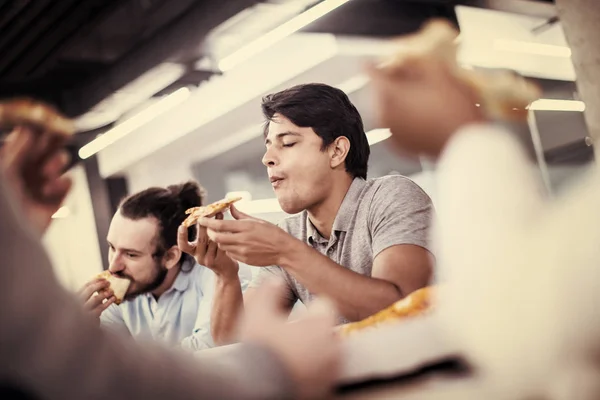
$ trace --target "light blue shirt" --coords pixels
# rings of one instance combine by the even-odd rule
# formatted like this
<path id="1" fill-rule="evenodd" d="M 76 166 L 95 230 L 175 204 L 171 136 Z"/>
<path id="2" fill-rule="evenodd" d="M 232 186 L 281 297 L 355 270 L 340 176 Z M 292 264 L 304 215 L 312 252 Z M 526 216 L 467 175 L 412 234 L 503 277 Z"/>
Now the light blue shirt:
<path id="1" fill-rule="evenodd" d="M 183 348 L 195 351 L 215 347 L 210 332 L 210 319 L 215 283 L 215 277 L 212 271 L 188 258 L 184 263 L 172 286 L 156 300 L 152 294 L 148 293 L 140 295 L 119 305 L 111 305 L 101 315 L 101 322 L 103 326 L 119 329 L 125 329 L 134 337 L 144 339 L 153 339 L 172 345 L 180 344 Z M 240 263 L 239 277 L 244 291 L 252 276 L 249 266 Z"/>

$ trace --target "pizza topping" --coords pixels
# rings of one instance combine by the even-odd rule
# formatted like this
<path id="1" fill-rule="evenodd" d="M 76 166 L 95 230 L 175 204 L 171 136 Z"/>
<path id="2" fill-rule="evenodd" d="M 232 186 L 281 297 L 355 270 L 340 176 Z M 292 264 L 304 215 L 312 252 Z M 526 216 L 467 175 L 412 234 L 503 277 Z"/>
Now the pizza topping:
<path id="1" fill-rule="evenodd" d="M 418 290 L 412 293 L 388 307 L 360 321 L 355 322 L 343 325 L 339 327 L 339 331 L 342 336 L 346 336 L 354 332 L 369 328 L 373 328 L 384 324 L 396 322 L 409 318 L 426 314 L 431 311 L 431 298 L 434 291 L 434 287 L 430 286 Z"/>

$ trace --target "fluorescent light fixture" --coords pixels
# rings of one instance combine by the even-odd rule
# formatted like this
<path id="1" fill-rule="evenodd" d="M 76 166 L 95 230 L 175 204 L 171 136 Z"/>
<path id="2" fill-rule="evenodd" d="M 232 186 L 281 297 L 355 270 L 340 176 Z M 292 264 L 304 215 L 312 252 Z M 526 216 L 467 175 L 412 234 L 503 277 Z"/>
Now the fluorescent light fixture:
<path id="1" fill-rule="evenodd" d="M 585 111 L 585 103 L 581 101 L 575 100 L 546 99 L 538 99 L 530 104 L 528 107 L 529 110 L 536 111 L 564 111 L 581 112 Z"/>
<path id="2" fill-rule="evenodd" d="M 227 193 L 225 198 L 230 199 L 228 198 L 241 197 L 240 203 L 252 201 L 252 196 L 250 192 L 246 191 L 235 191 L 233 192 L 229 192 Z"/>
<path id="3" fill-rule="evenodd" d="M 571 57 L 571 48 L 564 46 L 551 45 L 532 42 L 519 41 L 513 40 L 497 39 L 494 43 L 495 50 L 512 52 L 536 55 L 567 58 Z"/>
<path id="4" fill-rule="evenodd" d="M 54 219 L 58 219 L 67 218 L 70 214 L 70 210 L 68 207 L 64 206 L 62 206 L 50 217 Z"/>
<path id="5" fill-rule="evenodd" d="M 364 74 L 359 74 L 352 77 L 343 82 L 336 87 L 341 90 L 348 95 L 361 89 L 367 85 L 369 81 L 369 77 Z"/>
<path id="6" fill-rule="evenodd" d="M 179 79 L 186 72 L 186 67 L 180 64 L 172 63 L 162 63 L 151 69 L 112 94 L 97 105 L 93 107 L 90 111 L 76 119 L 75 123 L 78 129 L 83 131 L 95 129 L 99 127 L 104 126 L 117 120 L 121 114 L 137 106 L 158 92 Z"/>
<path id="7" fill-rule="evenodd" d="M 387 139 L 391 136 L 391 133 L 389 129 L 385 128 L 380 128 L 382 129 L 375 129 L 370 131 L 366 133 L 369 145 L 371 146 Z"/>
<path id="8" fill-rule="evenodd" d="M 270 198 L 266 199 L 262 199 L 249 201 L 240 201 L 239 204 L 236 204 L 236 208 L 245 213 L 253 215 L 260 214 L 272 213 L 276 213 L 283 212 L 276 198 Z"/>
<path id="9" fill-rule="evenodd" d="M 83 159 L 90 157 L 130 133 L 144 125 L 178 105 L 187 100 L 190 95 L 190 89 L 183 87 L 172 93 L 134 115 L 122 123 L 113 128 L 84 146 L 79 151 L 79 156 Z"/>
<path id="10" fill-rule="evenodd" d="M 226 71 L 230 70 L 241 63 L 301 29 L 325 15 L 351 0 L 324 0 L 288 21 L 251 42 L 245 46 L 225 57 L 218 63 L 218 68 L 222 71 Z"/>

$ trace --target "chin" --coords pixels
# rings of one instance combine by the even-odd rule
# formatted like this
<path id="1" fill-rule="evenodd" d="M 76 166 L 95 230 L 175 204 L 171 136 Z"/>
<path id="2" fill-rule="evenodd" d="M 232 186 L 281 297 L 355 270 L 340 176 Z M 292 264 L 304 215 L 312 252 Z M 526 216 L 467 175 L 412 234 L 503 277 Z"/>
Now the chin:
<path id="1" fill-rule="evenodd" d="M 305 210 L 306 208 L 305 204 L 296 200 L 290 200 L 283 197 L 277 197 L 279 205 L 284 212 L 288 214 L 296 214 L 301 212 Z"/>

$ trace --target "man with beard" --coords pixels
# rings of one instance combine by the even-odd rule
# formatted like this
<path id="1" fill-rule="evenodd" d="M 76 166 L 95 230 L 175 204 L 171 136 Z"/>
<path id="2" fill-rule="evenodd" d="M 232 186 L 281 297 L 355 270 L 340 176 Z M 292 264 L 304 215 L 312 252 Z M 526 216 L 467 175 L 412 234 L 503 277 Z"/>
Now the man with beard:
<path id="1" fill-rule="evenodd" d="M 131 283 L 123 303 L 117 306 L 106 279 L 97 278 L 87 283 L 80 291 L 86 310 L 99 317 L 103 326 L 127 330 L 133 337 L 148 337 L 172 344 L 180 344 L 186 349 L 197 350 L 212 347 L 213 343 L 210 333 L 210 313 L 214 287 L 214 272 L 196 263 L 192 257 L 181 252 L 176 244 L 178 227 L 186 217 L 185 210 L 202 204 L 202 189 L 195 181 L 163 188 L 150 188 L 130 196 L 123 201 L 112 219 L 107 237 L 109 248 L 109 271 L 118 276 L 130 279 Z M 251 276 L 249 269 L 245 267 L 240 270 L 240 279 L 246 283 Z M 218 255 L 216 244 L 212 245 L 211 253 Z M 206 231 L 201 229 L 200 236 L 206 236 Z"/>

